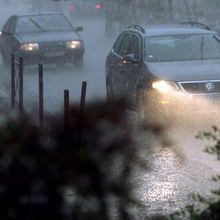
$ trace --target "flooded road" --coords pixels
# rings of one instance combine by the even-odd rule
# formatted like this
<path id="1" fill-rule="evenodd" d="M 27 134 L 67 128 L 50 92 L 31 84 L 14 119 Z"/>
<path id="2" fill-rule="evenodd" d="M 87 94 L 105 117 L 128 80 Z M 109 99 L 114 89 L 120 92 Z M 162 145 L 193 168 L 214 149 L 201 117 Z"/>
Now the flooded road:
<path id="1" fill-rule="evenodd" d="M 213 174 L 220 174 L 219 163 L 214 156 L 209 155 L 203 151 L 207 143 L 194 137 L 201 131 L 210 129 L 212 125 L 220 124 L 218 116 L 210 118 L 210 114 L 205 114 L 200 116 L 187 114 L 181 117 L 181 121 L 177 124 L 173 123 L 167 130 L 167 134 L 174 143 L 169 146 L 159 146 L 156 139 L 153 145 L 147 153 L 143 154 L 141 159 L 145 161 L 149 164 L 149 170 L 144 170 L 134 169 L 133 180 L 136 195 L 143 203 L 145 207 L 139 212 L 134 213 L 138 220 L 145 220 L 147 215 L 154 214 L 167 214 L 178 210 L 193 201 L 187 197 L 191 193 L 199 193 L 204 196 L 210 196 L 210 189 L 215 188 L 217 184 L 210 180 Z M 73 103 L 79 103 L 81 90 L 81 83 L 86 80 L 88 84 L 87 93 L 87 102 L 100 99 L 105 99 L 105 58 L 112 45 L 114 39 L 105 37 L 104 20 L 77 20 L 75 24 L 85 26 L 82 35 L 85 41 L 85 65 L 83 71 L 76 71 L 72 65 L 61 68 L 55 68 L 45 67 L 44 72 L 44 94 L 45 112 L 51 112 L 62 111 L 63 107 L 63 95 L 64 89 L 69 89 L 70 93 L 70 101 Z M 37 69 L 35 68 L 24 75 L 24 105 L 27 111 L 38 108 L 38 78 Z M 10 96 L 10 77 L 4 75 L 4 80 L 1 93 L 5 96 Z M 148 137 L 143 143 L 143 148 L 148 146 Z"/>

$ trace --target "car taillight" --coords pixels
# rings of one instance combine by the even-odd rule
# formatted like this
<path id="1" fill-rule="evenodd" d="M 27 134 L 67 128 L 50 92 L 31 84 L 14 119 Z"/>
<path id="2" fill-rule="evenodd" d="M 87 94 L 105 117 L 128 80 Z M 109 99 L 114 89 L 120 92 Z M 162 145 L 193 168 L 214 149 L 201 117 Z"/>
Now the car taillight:
<path id="1" fill-rule="evenodd" d="M 100 10 L 102 8 L 101 4 L 97 3 L 99 4 L 96 4 L 96 10 Z"/>
<path id="2" fill-rule="evenodd" d="M 74 5 L 70 5 L 69 8 L 70 11 L 74 11 L 75 10 L 75 6 Z"/>

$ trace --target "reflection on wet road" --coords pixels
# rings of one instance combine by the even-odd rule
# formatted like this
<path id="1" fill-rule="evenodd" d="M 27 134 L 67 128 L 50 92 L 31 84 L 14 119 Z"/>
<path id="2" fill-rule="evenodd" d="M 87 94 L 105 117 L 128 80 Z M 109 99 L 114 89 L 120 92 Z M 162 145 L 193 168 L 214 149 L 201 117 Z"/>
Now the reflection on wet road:
<path id="1" fill-rule="evenodd" d="M 142 220 L 146 219 L 146 216 L 151 215 L 163 214 L 164 215 L 174 212 L 194 202 L 189 196 L 193 193 L 208 197 L 211 195 L 211 190 L 220 186 L 220 185 L 212 181 L 211 177 L 220 173 L 219 163 L 214 156 L 209 155 L 203 151 L 207 143 L 203 141 L 196 139 L 195 135 L 204 128 L 200 124 L 194 127 L 200 126 L 197 129 L 193 129 L 185 127 L 180 128 L 176 127 L 169 129 L 170 136 L 176 143 L 175 145 L 167 146 L 166 147 L 155 145 L 151 149 L 145 156 L 145 160 L 150 170 L 142 169 L 134 169 L 133 182 L 135 189 L 135 194 L 143 203 L 145 207 L 138 213 L 137 219 Z M 208 129 L 210 124 L 205 124 L 204 129 Z"/>

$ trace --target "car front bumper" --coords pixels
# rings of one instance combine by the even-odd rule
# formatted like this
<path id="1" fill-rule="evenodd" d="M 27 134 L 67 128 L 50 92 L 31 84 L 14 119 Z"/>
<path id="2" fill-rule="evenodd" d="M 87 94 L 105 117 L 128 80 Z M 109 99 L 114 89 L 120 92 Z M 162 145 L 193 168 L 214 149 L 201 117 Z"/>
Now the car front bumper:
<path id="1" fill-rule="evenodd" d="M 45 51 L 41 50 L 32 52 L 24 52 L 26 51 L 19 52 L 15 55 L 18 57 L 16 58 L 21 57 L 23 58 L 23 62 L 25 66 L 31 65 L 42 64 L 61 64 L 72 63 L 77 62 L 78 59 L 83 57 L 84 53 L 84 48 L 79 48 L 75 49 L 71 49 L 52 51 L 47 50 Z"/>
<path id="2" fill-rule="evenodd" d="M 220 112 L 220 93 L 210 94 L 193 95 L 180 92 L 172 91 L 174 92 L 167 94 L 163 94 L 155 91 L 149 92 L 150 91 L 146 92 L 145 92 L 142 100 L 140 105 L 146 109 L 157 114 L 167 113 L 172 114 L 202 113 L 213 112 Z"/>

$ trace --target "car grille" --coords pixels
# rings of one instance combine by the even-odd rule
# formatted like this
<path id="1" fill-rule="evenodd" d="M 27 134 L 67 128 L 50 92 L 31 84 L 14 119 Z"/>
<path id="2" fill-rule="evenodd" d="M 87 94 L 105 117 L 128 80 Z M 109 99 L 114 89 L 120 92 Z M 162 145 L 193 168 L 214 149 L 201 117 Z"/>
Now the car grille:
<path id="1" fill-rule="evenodd" d="M 220 80 L 211 80 L 209 81 L 192 81 L 180 82 L 178 83 L 180 86 L 183 92 L 184 92 L 194 97 L 195 98 L 194 100 L 195 102 L 199 101 L 204 101 L 210 103 L 219 105 L 220 103 Z"/>
<path id="2" fill-rule="evenodd" d="M 180 87 L 181 87 L 184 92 L 189 93 L 193 95 L 194 94 L 211 94 L 220 93 L 220 80 L 212 80 L 208 81 L 201 81 L 179 82 Z"/>
<path id="3" fill-rule="evenodd" d="M 48 42 L 42 43 L 40 44 L 40 48 L 42 52 L 51 52 L 60 51 L 64 51 L 66 48 L 66 42 L 58 41 L 59 42 L 55 41 L 57 42 Z"/>
<path id="4" fill-rule="evenodd" d="M 203 101 L 207 101 L 213 103 L 220 103 L 220 94 L 209 94 L 205 95 L 194 95 L 195 98 L 199 101 L 199 100 Z"/>

